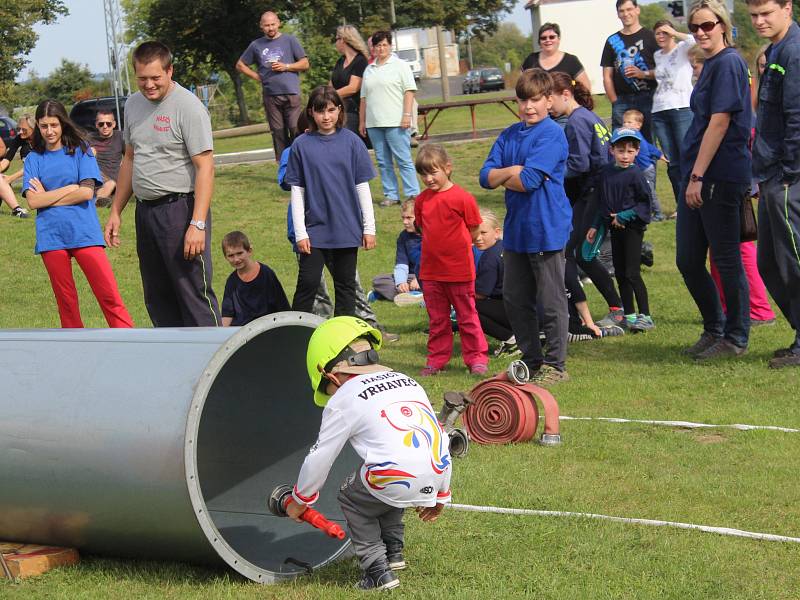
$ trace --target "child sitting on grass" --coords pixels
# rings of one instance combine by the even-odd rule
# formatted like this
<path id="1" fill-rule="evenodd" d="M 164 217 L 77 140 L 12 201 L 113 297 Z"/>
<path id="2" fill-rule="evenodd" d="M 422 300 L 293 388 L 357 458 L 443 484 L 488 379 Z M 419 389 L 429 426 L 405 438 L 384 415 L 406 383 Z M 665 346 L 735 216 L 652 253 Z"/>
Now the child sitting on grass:
<path id="1" fill-rule="evenodd" d="M 307 366 L 315 403 L 324 408 L 318 437 L 302 465 L 287 511 L 288 516 L 296 520 L 316 501 L 333 463 L 347 441 L 365 463 L 341 485 L 338 497 L 363 575 L 357 587 L 363 590 L 385 590 L 401 585 L 394 571 L 407 568 L 403 550 L 405 545 L 403 516 L 405 508 L 414 506 L 422 521 L 435 521 L 451 498 L 450 483 L 452 470 L 448 437 L 442 430 L 423 387 L 409 377 L 379 364 L 380 332 L 363 321 L 352 317 L 336 317 L 321 324 L 310 337 L 307 353 Z"/>
<path id="2" fill-rule="evenodd" d="M 235 270 L 229 276 L 226 282 L 221 310 L 223 326 L 242 326 L 260 317 L 271 313 L 290 310 L 290 305 L 280 282 L 273 270 L 269 267 L 254 260 L 252 247 L 247 236 L 242 231 L 232 231 L 224 236 L 222 243 L 222 250 L 226 259 Z"/>
<path id="3" fill-rule="evenodd" d="M 613 263 L 625 313 L 624 325 L 632 332 L 643 332 L 652 330 L 655 326 L 650 315 L 647 289 L 641 276 L 641 259 L 643 236 L 650 219 L 650 200 L 649 187 L 645 178 L 635 161 L 642 139 L 641 133 L 634 129 L 620 128 L 613 133 L 611 140 L 611 149 L 614 162 L 608 165 L 601 174 L 599 182 L 600 201 L 597 225 L 589 229 L 586 239 L 589 244 L 595 245 L 599 226 L 604 230 L 610 228 Z"/>
<path id="4" fill-rule="evenodd" d="M 393 274 L 385 274 L 377 275 L 373 280 L 373 294 L 376 299 L 382 299 L 393 301 L 400 306 L 407 305 L 418 305 L 422 303 L 423 298 L 419 281 L 419 273 L 421 249 L 421 237 L 416 228 L 414 213 L 414 199 L 406 199 L 401 206 L 401 216 L 404 230 L 397 237 L 395 266 Z"/>
<path id="5" fill-rule="evenodd" d="M 656 222 L 664 220 L 664 216 L 656 192 L 656 161 L 661 160 L 669 166 L 669 162 L 661 150 L 642 137 L 639 152 L 636 159 L 636 164 L 642 171 L 650 189 L 651 203 L 650 209 L 651 221 Z M 625 112 L 623 116 L 623 127 L 640 131 L 644 123 L 644 114 L 637 110 L 632 109 Z"/>
<path id="6" fill-rule="evenodd" d="M 504 301 L 516 340 L 533 380 L 541 386 L 568 380 L 565 366 L 568 329 L 567 299 L 564 292 L 565 270 L 565 248 L 571 228 L 572 211 L 564 189 L 564 177 L 568 152 L 568 144 L 564 132 L 549 116 L 554 85 L 551 75 L 540 69 L 528 69 L 521 74 L 515 87 L 521 121 L 504 130 L 495 142 L 480 172 L 480 185 L 491 190 L 503 185 L 507 210 L 504 225 Z M 540 322 L 547 335 L 547 348 L 544 356 L 539 336 Z M 537 300 L 543 311 L 537 311 Z"/>
<path id="7" fill-rule="evenodd" d="M 484 375 L 488 367 L 488 347 L 481 328 L 475 304 L 475 267 L 471 252 L 472 243 L 477 236 L 481 218 L 475 198 L 462 188 L 451 181 L 452 163 L 444 147 L 440 145 L 429 144 L 421 148 L 416 160 L 416 168 L 427 188 L 415 199 L 415 222 L 422 235 L 422 245 L 420 277 L 425 291 L 425 304 L 429 317 L 428 361 L 421 372 L 421 376 L 430 376 L 441 372 L 450 359 L 453 348 L 453 334 L 450 316 L 451 304 L 454 309 L 461 339 L 463 359 L 471 374 Z"/>

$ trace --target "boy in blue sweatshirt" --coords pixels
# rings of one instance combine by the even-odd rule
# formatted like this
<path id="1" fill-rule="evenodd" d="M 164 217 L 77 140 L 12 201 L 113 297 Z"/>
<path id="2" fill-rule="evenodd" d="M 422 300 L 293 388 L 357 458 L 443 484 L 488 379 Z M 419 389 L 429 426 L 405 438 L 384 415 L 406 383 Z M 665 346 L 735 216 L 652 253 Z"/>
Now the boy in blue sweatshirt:
<path id="1" fill-rule="evenodd" d="M 656 192 L 656 165 L 658 160 L 663 160 L 668 166 L 669 162 L 661 150 L 642 137 L 639 151 L 635 163 L 642 171 L 650 189 L 651 202 L 650 207 L 651 221 L 655 222 L 664 220 L 664 218 Z M 623 128 L 640 131 L 644 123 L 644 114 L 634 108 L 625 112 L 623 116 Z"/>
<path id="2" fill-rule="evenodd" d="M 514 335 L 524 361 L 532 374 L 532 380 L 540 385 L 548 385 L 569 379 L 565 367 L 569 316 L 564 285 L 564 249 L 571 230 L 572 211 L 564 189 L 564 176 L 569 148 L 564 132 L 548 115 L 552 103 L 553 79 L 548 73 L 540 69 L 531 69 L 523 72 L 515 86 L 521 121 L 502 132 L 494 144 L 480 172 L 480 185 L 490 190 L 503 185 L 507 211 L 504 223 L 504 269 L 503 298 Z M 540 321 L 546 336 L 546 347 L 544 353 L 539 338 Z M 537 300 L 541 309 L 541 316 L 537 310 Z"/>
<path id="3" fill-rule="evenodd" d="M 634 163 L 643 139 L 638 130 L 621 128 L 613 133 L 611 139 L 611 151 L 614 161 L 605 167 L 599 177 L 599 213 L 595 226 L 589 229 L 586 239 L 589 244 L 594 244 L 599 229 L 603 231 L 610 229 L 613 263 L 625 314 L 625 323 L 631 332 L 643 332 L 651 330 L 655 327 L 650 314 L 647 289 L 641 276 L 640 264 L 644 233 L 650 220 L 650 198 L 649 187 L 641 169 Z"/>

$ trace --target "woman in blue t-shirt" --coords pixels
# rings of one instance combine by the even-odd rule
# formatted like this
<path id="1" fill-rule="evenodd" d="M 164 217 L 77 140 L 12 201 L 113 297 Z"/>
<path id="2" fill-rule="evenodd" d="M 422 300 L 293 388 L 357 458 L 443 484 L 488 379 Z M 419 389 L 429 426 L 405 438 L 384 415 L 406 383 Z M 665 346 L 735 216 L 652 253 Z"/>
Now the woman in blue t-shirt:
<path id="1" fill-rule="evenodd" d="M 715 0 L 702 0 L 693 7 L 689 15 L 689 28 L 705 56 L 705 64 L 691 96 L 692 122 L 684 140 L 682 156 L 682 177 L 685 187 L 685 199 L 679 199 L 676 232 L 677 243 L 676 262 L 687 287 L 702 315 L 704 330 L 699 340 L 685 352 L 699 360 L 740 356 L 746 351 L 750 328 L 748 287 L 739 250 L 741 204 L 749 191 L 751 176 L 751 158 L 748 146 L 752 118 L 748 66 L 731 44 L 732 27 L 729 13 L 723 4 Z M 706 267 L 706 258 L 709 247 L 720 274 L 728 310 L 726 318 L 712 278 Z"/>
<path id="2" fill-rule="evenodd" d="M 46 100 L 38 106 L 35 115 L 36 123 L 31 142 L 32 150 L 25 161 L 22 192 L 32 209 L 37 209 L 35 252 L 41 256 L 48 273 L 57 302 L 62 328 L 83 328 L 78 297 L 72 273 L 71 259 L 75 258 L 86 278 L 104 314 L 109 327 L 133 327 L 133 322 L 122 300 L 109 262 L 104 250 L 104 241 L 95 207 L 95 186 L 102 183 L 102 178 L 93 152 L 74 124 L 69 119 L 62 104 L 55 100 Z"/>

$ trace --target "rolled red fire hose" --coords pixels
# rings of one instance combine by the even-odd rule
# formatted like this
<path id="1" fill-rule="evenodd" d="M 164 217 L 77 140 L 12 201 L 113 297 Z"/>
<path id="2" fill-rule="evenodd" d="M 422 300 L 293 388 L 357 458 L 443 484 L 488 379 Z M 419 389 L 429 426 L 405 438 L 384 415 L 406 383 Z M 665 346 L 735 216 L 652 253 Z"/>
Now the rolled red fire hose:
<path id="1" fill-rule="evenodd" d="M 556 401 L 548 390 L 530 383 L 516 384 L 509 380 L 505 372 L 495 377 L 482 381 L 473 387 L 469 394 L 472 401 L 462 416 L 466 428 L 470 438 L 480 444 L 501 444 L 525 442 L 533 438 L 537 429 L 539 418 L 537 402 L 541 403 L 545 416 L 544 435 L 559 436 L 559 409 Z"/>

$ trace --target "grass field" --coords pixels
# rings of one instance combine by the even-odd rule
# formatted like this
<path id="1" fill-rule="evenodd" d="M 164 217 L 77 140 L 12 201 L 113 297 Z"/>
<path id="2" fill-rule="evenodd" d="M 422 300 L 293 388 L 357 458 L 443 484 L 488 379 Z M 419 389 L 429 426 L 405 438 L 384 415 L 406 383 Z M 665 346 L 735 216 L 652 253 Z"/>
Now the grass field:
<path id="1" fill-rule="evenodd" d="M 465 131 L 471 131 L 471 121 L 470 112 L 467 107 L 446 109 L 438 115 L 429 132 L 432 135 Z M 214 143 L 215 147 L 215 154 L 272 148 L 270 134 L 263 133 L 232 138 L 216 139 Z M 476 128 L 481 129 L 488 129 L 506 127 L 515 121 L 514 116 L 500 104 L 488 104 L 476 106 Z M 451 101 L 478 99 L 514 97 L 514 90 L 504 90 L 499 92 L 494 92 L 476 95 L 465 95 L 450 97 Z M 595 110 L 601 117 L 610 117 L 611 113 L 610 105 L 604 95 L 595 96 L 596 105 Z M 442 98 L 428 98 L 422 104 L 439 102 Z M 424 127 L 421 118 L 418 125 L 421 132 Z M 428 117 L 429 121 L 434 116 L 432 112 Z"/>
<path id="2" fill-rule="evenodd" d="M 454 463 L 454 502 L 507 507 L 558 510 L 680 521 L 800 537 L 799 434 L 763 431 L 701 430 L 583 421 L 562 422 L 563 445 L 552 449 L 531 444 L 497 447 L 472 446 L 467 457 Z M 408 563 L 396 598 L 526 598 L 549 599 L 616 598 L 673 598 L 786 599 L 800 597 L 800 544 L 755 541 L 682 530 L 627 525 L 572 518 L 521 517 L 447 511 L 439 521 L 428 526 L 407 515 Z M 674 221 L 651 225 L 646 237 L 655 243 L 655 267 L 644 270 L 657 330 L 647 334 L 570 345 L 568 367 L 572 380 L 553 389 L 564 415 L 800 426 L 797 370 L 769 371 L 765 363 L 775 348 L 788 344 L 791 333 L 785 322 L 753 330 L 750 352 L 736 363 L 694 364 L 679 353 L 700 334 L 699 316 L 674 265 Z M 232 573 L 177 564 L 116 560 L 86 556 L 78 568 L 59 570 L 16 585 L 0 580 L 2 600 L 141 598 L 265 599 L 360 598 L 350 587 L 358 574 L 354 562 L 346 561 L 289 584 L 266 588 L 242 580 Z M 274 266 L 291 298 L 297 265 L 285 237 L 286 196 L 275 185 L 275 166 L 270 164 L 218 169 L 214 202 L 214 288 L 220 293 L 229 270 L 218 246 L 223 233 L 238 227 L 250 234 L 258 258 Z M 2 300 L 0 327 L 57 327 L 58 320 L 45 269 L 32 253 L 34 222 L 9 219 L 7 211 L 0 218 Z M 383 324 L 402 338 L 383 352 L 381 361 L 414 375 L 425 363 L 424 311 L 380 303 L 374 307 Z M 125 301 L 138 325 L 148 326 L 136 263 L 132 209 L 123 213 L 123 247 L 109 252 Z M 480 204 L 503 213 L 502 194 L 479 189 L 476 175 L 490 144 L 483 142 L 449 146 L 455 165 L 454 179 L 475 194 Z M 397 209 L 377 209 L 379 248 L 359 255 L 362 281 L 391 270 L 399 217 Z M 437 408 L 444 390 L 467 390 L 476 382 L 454 357 L 446 374 L 422 382 Z M 81 275 L 77 274 L 87 327 L 105 325 Z M 594 314 L 601 317 L 605 309 L 594 288 L 587 288 Z M 670 207 L 667 179 L 662 172 L 658 186 L 667 211 Z M 508 361 L 493 359 L 490 366 L 499 372 Z M 379 182 L 373 181 L 373 192 L 379 197 Z"/>

